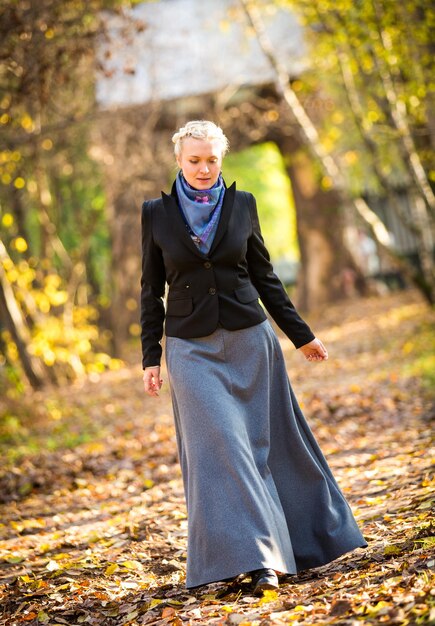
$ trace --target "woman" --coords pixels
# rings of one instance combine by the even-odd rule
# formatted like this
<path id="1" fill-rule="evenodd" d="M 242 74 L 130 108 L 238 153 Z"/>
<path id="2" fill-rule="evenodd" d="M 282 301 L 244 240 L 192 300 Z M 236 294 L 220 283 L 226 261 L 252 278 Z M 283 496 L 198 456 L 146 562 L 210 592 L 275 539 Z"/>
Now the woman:
<path id="1" fill-rule="evenodd" d="M 329 358 L 324 346 L 298 314 L 273 269 L 261 235 L 254 196 L 249 193 L 226 187 L 221 175 L 222 159 L 229 145 L 221 129 L 209 121 L 191 121 L 172 137 L 179 171 L 170 196 L 162 192 L 162 198 L 144 202 L 142 209 L 142 244 L 141 313 L 144 392 L 156 397 L 163 381 L 160 377 L 161 340 L 165 322 L 167 370 L 171 389 L 178 447 L 188 512 L 188 546 L 186 584 L 188 588 L 249 574 L 256 594 L 279 587 L 276 572 L 293 574 L 300 570 L 320 566 L 357 547 L 367 546 L 348 506 L 304 418 L 288 380 L 280 344 L 258 300 L 259 296 L 275 322 L 309 361 L 321 361 Z M 166 282 L 169 286 L 166 311 L 163 302 Z"/>

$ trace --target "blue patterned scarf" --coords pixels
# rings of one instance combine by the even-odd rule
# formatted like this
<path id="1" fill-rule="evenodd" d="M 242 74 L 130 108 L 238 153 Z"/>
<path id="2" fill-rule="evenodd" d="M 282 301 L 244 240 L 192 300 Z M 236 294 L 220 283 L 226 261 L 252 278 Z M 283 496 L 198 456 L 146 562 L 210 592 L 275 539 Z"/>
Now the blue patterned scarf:
<path id="1" fill-rule="evenodd" d="M 217 228 L 222 207 L 225 191 L 225 187 L 221 173 L 215 184 L 209 190 L 197 190 L 188 183 L 180 171 L 177 176 L 176 181 L 176 188 L 181 210 L 186 224 L 193 240 L 201 252 L 208 253 L 211 247 Z"/>

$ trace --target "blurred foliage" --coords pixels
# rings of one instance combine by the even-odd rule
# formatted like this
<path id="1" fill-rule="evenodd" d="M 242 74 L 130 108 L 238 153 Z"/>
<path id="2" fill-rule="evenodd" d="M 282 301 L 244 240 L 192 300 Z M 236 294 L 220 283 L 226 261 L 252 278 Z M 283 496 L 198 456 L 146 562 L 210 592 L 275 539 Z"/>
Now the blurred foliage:
<path id="1" fill-rule="evenodd" d="M 22 318 L 30 333 L 30 342 L 26 347 L 29 354 L 41 362 L 52 382 L 73 378 L 82 372 L 90 372 L 116 366 L 118 362 L 106 353 L 110 348 L 110 335 L 101 319 L 110 303 L 110 242 L 104 209 L 106 201 L 99 166 L 88 155 L 92 137 L 92 123 L 95 118 L 94 85 L 95 70 L 94 43 L 96 37 L 105 37 L 101 15 L 102 10 L 120 11 L 137 3 L 124 0 L 42 0 L 37 3 L 26 0 L 7 0 L 0 6 L 0 120 L 2 139 L 0 154 L 0 239 L 8 252 L 1 260 Z M 18 391 L 23 388 L 23 377 L 18 350 L 0 315 L 0 390 Z"/>
<path id="2" fill-rule="evenodd" d="M 301 78 L 294 81 L 292 85 L 321 133 L 322 143 L 327 151 L 340 154 L 340 165 L 350 188 L 355 195 L 369 191 L 382 192 L 378 178 L 374 173 L 374 162 L 393 186 L 401 187 L 411 183 L 412 177 L 402 146 L 403 133 L 396 126 L 393 107 L 387 96 L 389 87 L 397 98 L 397 111 L 408 128 L 428 181 L 435 182 L 435 166 L 432 145 L 430 116 L 435 102 L 435 90 L 433 70 L 433 30 L 435 23 L 435 12 L 432 4 L 426 0 L 405 0 L 399 3 L 392 0 L 355 1 L 351 0 L 277 0 L 258 3 L 273 7 L 283 6 L 294 11 L 305 28 L 305 37 L 309 50 L 309 66 Z M 330 181 L 325 176 L 324 185 L 327 189 Z M 362 139 L 362 134 L 369 138 L 370 145 Z"/>
<path id="3" fill-rule="evenodd" d="M 281 153 L 273 143 L 267 143 L 253 146 L 240 152 L 226 156 L 223 165 L 223 173 L 228 185 L 235 179 L 240 190 L 249 190 L 256 197 L 262 232 L 272 258 L 286 257 L 295 260 L 299 258 L 299 251 L 296 232 L 295 212 L 290 182 L 285 169 Z"/>
<path id="4" fill-rule="evenodd" d="M 53 382 L 64 383 L 83 373 L 98 373 L 107 368 L 116 370 L 120 365 L 120 360 L 111 358 L 105 351 L 108 344 L 107 331 L 98 328 L 97 324 L 99 315 L 97 308 L 86 302 L 86 298 L 81 297 L 74 283 L 67 283 L 60 274 L 55 272 L 48 260 L 42 261 L 33 256 L 26 258 L 27 242 L 21 236 L 13 236 L 14 225 L 11 214 L 5 213 L 2 217 L 2 223 L 10 223 L 9 247 L 13 256 L 2 259 L 1 263 L 7 279 L 13 290 L 16 302 L 28 323 L 30 334 L 30 340 L 27 347 L 30 354 L 39 359 L 46 368 L 53 368 L 50 378 Z M 17 391 L 22 389 L 19 364 L 19 353 L 9 331 L 4 327 L 0 333 L 3 349 L 0 358 L 0 367 L 5 368 L 5 377 L 0 377 L 0 391 L 11 397 L 15 395 L 12 389 L 6 389 L 8 381 Z"/>

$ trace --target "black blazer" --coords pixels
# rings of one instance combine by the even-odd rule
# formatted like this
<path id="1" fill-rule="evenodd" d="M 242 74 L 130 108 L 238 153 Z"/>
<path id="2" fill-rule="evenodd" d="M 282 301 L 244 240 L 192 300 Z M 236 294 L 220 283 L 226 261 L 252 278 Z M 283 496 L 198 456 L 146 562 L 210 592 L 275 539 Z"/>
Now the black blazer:
<path id="1" fill-rule="evenodd" d="M 247 192 L 237 190 L 234 182 L 226 191 L 216 235 L 208 255 L 201 253 L 192 240 L 178 206 L 175 183 L 170 196 L 162 192 L 162 198 L 146 201 L 142 205 L 141 332 L 143 367 L 159 365 L 162 351 L 160 343 L 165 322 L 165 335 L 183 338 L 203 337 L 211 334 L 220 324 L 230 331 L 254 326 L 267 318 L 258 300 L 259 296 L 271 316 L 297 348 L 314 339 L 314 334 L 297 313 L 282 284 L 274 272 L 261 233 L 254 196 Z M 166 313 L 163 302 L 166 281 L 169 286 Z"/>

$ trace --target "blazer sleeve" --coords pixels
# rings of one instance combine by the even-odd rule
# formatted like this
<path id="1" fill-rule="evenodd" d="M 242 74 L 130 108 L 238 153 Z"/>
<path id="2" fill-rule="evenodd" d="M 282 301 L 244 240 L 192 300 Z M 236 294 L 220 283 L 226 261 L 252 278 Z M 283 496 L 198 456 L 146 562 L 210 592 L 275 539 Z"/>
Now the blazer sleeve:
<path id="1" fill-rule="evenodd" d="M 153 201 L 143 202 L 141 219 L 142 247 L 141 301 L 140 299 L 141 309 L 140 319 L 141 325 L 142 362 L 142 367 L 155 366 L 160 364 L 162 349 L 160 342 L 162 338 L 165 315 L 165 310 L 163 300 L 165 290 L 166 274 L 161 250 L 155 243 L 153 237 L 153 211 Z"/>
<path id="2" fill-rule="evenodd" d="M 248 241 L 247 255 L 248 269 L 251 280 L 260 295 L 263 304 L 280 329 L 284 332 L 297 349 L 313 340 L 315 336 L 306 322 L 299 316 L 284 287 L 280 280 L 274 272 L 270 260 L 270 256 L 264 242 L 261 232 L 255 199 L 252 194 L 247 194 L 248 203 L 252 222 L 252 233 Z"/>

